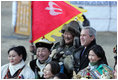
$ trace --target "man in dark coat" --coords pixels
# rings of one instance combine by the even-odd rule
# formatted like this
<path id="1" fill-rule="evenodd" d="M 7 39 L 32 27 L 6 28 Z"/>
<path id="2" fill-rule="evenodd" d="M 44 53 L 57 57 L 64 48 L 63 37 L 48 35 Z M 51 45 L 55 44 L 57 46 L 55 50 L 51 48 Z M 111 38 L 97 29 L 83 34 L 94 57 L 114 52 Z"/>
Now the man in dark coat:
<path id="1" fill-rule="evenodd" d="M 88 53 L 90 48 L 94 45 L 96 45 L 96 30 L 94 28 L 90 27 L 86 27 L 82 28 L 82 30 L 80 36 L 81 47 L 79 47 L 77 51 L 76 50 L 73 56 L 74 58 L 74 70 L 77 72 L 83 69 L 88 66 L 89 61 L 88 58 Z"/>
<path id="2" fill-rule="evenodd" d="M 38 42 L 35 44 L 36 48 L 36 53 L 37 59 L 30 61 L 28 65 L 29 65 L 29 66 L 35 73 L 35 78 L 38 79 L 43 79 L 43 72 L 45 65 L 51 61 L 53 60 L 49 57 L 49 56 L 51 52 L 50 50 L 53 45 L 53 43 L 49 41 L 48 40 L 43 38 L 44 39 L 40 39 L 39 42 Z"/>

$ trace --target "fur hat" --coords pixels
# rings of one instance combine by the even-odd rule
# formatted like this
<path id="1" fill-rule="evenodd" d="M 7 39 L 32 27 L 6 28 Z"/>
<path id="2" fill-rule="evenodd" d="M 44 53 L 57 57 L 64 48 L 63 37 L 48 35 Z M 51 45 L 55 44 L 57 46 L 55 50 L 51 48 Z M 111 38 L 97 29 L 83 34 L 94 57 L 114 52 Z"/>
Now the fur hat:
<path id="1" fill-rule="evenodd" d="M 50 50 L 53 45 L 53 43 L 44 38 L 41 39 L 35 44 L 36 48 L 41 47 L 45 47 L 49 49 Z"/>
<path id="2" fill-rule="evenodd" d="M 71 21 L 70 23 L 66 24 L 65 23 L 61 31 L 63 33 L 66 31 L 70 32 L 74 37 L 73 44 L 74 47 L 79 47 L 80 45 L 80 41 L 79 37 L 80 37 L 81 28 L 80 24 L 76 21 Z M 64 39 L 62 35 L 62 38 L 60 42 L 60 45 L 63 46 L 65 45 Z"/>
<path id="3" fill-rule="evenodd" d="M 61 31 L 63 34 L 66 30 L 67 31 L 71 33 L 72 33 L 72 35 L 76 36 L 80 35 L 81 29 L 81 28 L 78 22 L 76 21 L 71 21 L 70 23 L 66 24 L 65 23 Z"/>

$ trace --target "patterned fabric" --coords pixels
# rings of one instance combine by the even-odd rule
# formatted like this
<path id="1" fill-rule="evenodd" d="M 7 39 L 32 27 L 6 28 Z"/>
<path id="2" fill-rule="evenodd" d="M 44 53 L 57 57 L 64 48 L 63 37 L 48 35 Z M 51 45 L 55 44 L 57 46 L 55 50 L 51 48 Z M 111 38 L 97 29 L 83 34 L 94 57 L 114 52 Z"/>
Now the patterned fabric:
<path id="1" fill-rule="evenodd" d="M 83 78 L 92 79 L 112 79 L 113 77 L 113 72 L 112 68 L 105 64 L 102 64 L 100 65 L 95 69 L 90 70 L 89 66 L 86 68 L 78 72 L 76 76 L 79 76 L 79 78 Z M 75 77 L 75 76 L 74 75 L 74 77 Z"/>
<path id="2" fill-rule="evenodd" d="M 12 76 L 10 73 L 9 67 L 7 73 L 4 78 L 5 79 L 13 78 L 16 79 L 20 79 L 19 75 L 22 70 L 25 66 L 25 64 L 22 68 L 15 72 L 16 73 Z M 24 79 L 23 75 L 22 74 L 22 79 Z"/>
<path id="3" fill-rule="evenodd" d="M 1 79 L 4 79 L 4 78 L 34 79 L 35 78 L 35 75 L 34 72 L 27 65 L 25 65 L 25 63 L 21 61 L 22 62 L 16 65 L 10 65 L 10 64 L 6 64 L 1 67 Z M 24 65 L 25 65 L 25 66 Z M 23 66 L 24 66 L 24 67 Z"/>

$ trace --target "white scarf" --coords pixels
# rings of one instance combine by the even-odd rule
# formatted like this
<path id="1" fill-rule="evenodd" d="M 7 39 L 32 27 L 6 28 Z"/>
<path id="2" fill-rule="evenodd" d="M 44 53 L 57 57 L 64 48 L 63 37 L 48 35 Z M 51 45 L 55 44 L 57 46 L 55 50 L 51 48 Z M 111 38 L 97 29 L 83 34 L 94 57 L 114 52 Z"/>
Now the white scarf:
<path id="1" fill-rule="evenodd" d="M 21 62 L 15 65 L 12 65 L 10 62 L 9 65 L 10 74 L 13 76 L 16 71 L 22 68 L 25 64 L 26 63 L 22 60 Z"/>
<path id="2" fill-rule="evenodd" d="M 43 70 L 46 64 L 52 60 L 50 57 L 42 64 L 41 64 L 37 58 L 36 63 L 36 64 L 40 70 L 38 73 L 39 75 L 40 73 L 40 77 L 42 77 L 44 73 Z"/>

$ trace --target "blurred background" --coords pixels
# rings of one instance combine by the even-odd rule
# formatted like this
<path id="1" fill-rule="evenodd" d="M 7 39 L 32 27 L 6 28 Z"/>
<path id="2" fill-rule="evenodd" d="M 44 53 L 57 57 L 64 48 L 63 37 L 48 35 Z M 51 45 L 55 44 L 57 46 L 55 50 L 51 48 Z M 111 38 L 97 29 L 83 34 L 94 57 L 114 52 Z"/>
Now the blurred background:
<path id="1" fill-rule="evenodd" d="M 88 11 L 84 13 L 84 14 L 89 21 L 90 21 L 90 26 L 95 28 L 97 31 L 97 44 L 100 44 L 103 48 L 104 49 L 106 54 L 107 60 L 110 66 L 113 68 L 114 62 L 114 57 L 113 48 L 116 46 L 117 42 L 117 1 L 70 1 L 70 3 L 75 5 L 79 7 L 82 7 Z M 31 37 L 30 36 L 26 36 L 20 35 L 14 33 L 14 27 L 12 25 L 12 13 L 13 15 L 12 9 L 13 1 L 1 1 L 1 66 L 7 63 L 8 63 L 8 54 L 7 52 L 11 47 L 21 45 L 25 46 L 26 50 L 27 50 L 28 56 L 26 62 L 27 63 L 32 60 L 32 56 L 33 54 L 29 52 L 29 47 L 31 44 L 30 45 L 29 41 Z M 56 43 L 59 40 L 57 36 L 56 38 Z"/>

